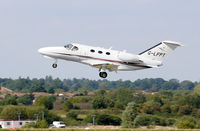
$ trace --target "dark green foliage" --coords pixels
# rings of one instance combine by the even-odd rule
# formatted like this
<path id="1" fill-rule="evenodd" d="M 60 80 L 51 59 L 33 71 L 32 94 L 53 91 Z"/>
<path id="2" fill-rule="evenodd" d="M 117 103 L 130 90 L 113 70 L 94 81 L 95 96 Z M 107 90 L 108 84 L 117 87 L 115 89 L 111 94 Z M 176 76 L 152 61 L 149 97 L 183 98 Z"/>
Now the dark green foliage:
<path id="1" fill-rule="evenodd" d="M 180 129 L 193 129 L 197 127 L 197 120 L 194 118 L 189 116 L 185 116 L 181 118 L 180 118 L 177 123 L 177 127 Z"/>
<path id="2" fill-rule="evenodd" d="M 54 94 L 55 92 L 54 88 L 52 86 L 47 89 L 47 93 Z"/>
<path id="3" fill-rule="evenodd" d="M 42 120 L 42 113 L 44 113 L 44 118 L 49 124 L 52 123 L 52 122 L 57 120 L 58 121 L 60 120 L 60 116 L 59 118 L 56 114 L 50 112 L 46 109 L 43 107 L 38 107 L 40 106 L 34 107 L 20 106 L 16 106 L 10 105 L 8 106 L 4 106 L 3 109 L 1 106 L 0 110 L 2 108 L 2 110 L 0 116 L 1 119 L 12 119 L 16 120 L 18 119 L 18 115 L 20 112 L 20 119 L 28 119 L 35 120 L 37 119 L 37 115 L 38 115 L 38 119 L 41 120 Z"/>
<path id="4" fill-rule="evenodd" d="M 18 104 L 17 101 L 17 97 L 16 96 L 12 96 L 8 95 L 4 98 L 6 99 L 2 99 L 4 100 L 0 101 L 0 105 L 17 105 Z"/>
<path id="5" fill-rule="evenodd" d="M 193 90 L 193 89 L 195 85 L 193 82 L 186 80 L 180 83 L 180 87 L 181 85 L 180 89 L 185 90 Z"/>
<path id="6" fill-rule="evenodd" d="M 167 105 L 163 105 L 161 108 L 161 112 L 163 113 L 167 113 L 167 114 L 171 113 L 171 110 L 170 105 L 166 104 Z"/>
<path id="7" fill-rule="evenodd" d="M 77 118 L 78 114 L 75 112 L 69 112 L 66 114 L 66 118 L 74 119 L 77 120 Z"/>
<path id="8" fill-rule="evenodd" d="M 136 116 L 138 115 L 137 106 L 134 102 L 130 102 L 132 103 L 129 103 L 122 115 L 122 126 L 125 128 L 134 128 L 135 126 L 134 119 L 135 121 Z"/>
<path id="9" fill-rule="evenodd" d="M 187 105 L 191 106 L 195 108 L 200 108 L 200 94 L 199 96 L 196 92 L 195 94 L 190 94 L 183 97 L 183 99 L 182 99 L 178 102 L 182 105 Z"/>
<path id="10" fill-rule="evenodd" d="M 175 79 L 173 79 L 169 80 L 168 82 L 166 82 L 162 85 L 162 89 L 167 90 L 176 90 L 180 88 L 180 86 L 179 81 Z"/>
<path id="11" fill-rule="evenodd" d="M 44 79 L 34 79 L 30 80 L 29 78 L 23 79 L 25 78 L 20 78 L 15 80 L 9 79 L 1 79 L 0 77 L 0 84 L 8 88 L 18 92 L 45 92 L 54 93 L 54 92 L 59 90 L 66 91 L 70 90 L 71 91 L 83 90 L 88 91 L 100 89 L 110 89 L 127 88 L 132 90 L 134 89 L 150 91 L 171 90 L 175 90 L 179 89 L 184 90 L 192 90 L 197 83 L 194 83 L 190 81 L 184 81 L 180 83 L 177 79 L 172 79 L 168 81 L 163 80 L 162 78 L 148 79 L 148 78 L 140 80 L 140 79 L 136 80 L 135 82 L 118 80 L 119 81 L 98 80 L 99 81 L 84 79 L 77 79 L 75 78 L 71 80 L 69 79 L 60 80 L 59 78 L 54 79 L 50 76 L 48 76 Z"/>
<path id="12" fill-rule="evenodd" d="M 20 115 L 21 119 L 27 119 L 28 118 L 28 114 L 26 114 L 26 107 L 10 106 L 12 105 L 8 106 L 7 106 L 2 109 L 4 110 L 2 110 L 0 115 L 2 119 L 12 119 L 17 120 L 18 118 L 18 113 L 22 114 Z"/>
<path id="13" fill-rule="evenodd" d="M 134 121 L 136 127 L 137 126 L 142 126 L 157 125 L 164 126 L 168 125 L 172 125 L 176 122 L 175 121 L 166 119 L 166 118 L 159 117 L 154 115 L 142 114 L 141 114 L 137 116 Z"/>
<path id="14" fill-rule="evenodd" d="M 36 105 L 34 106 L 43 106 L 48 109 L 53 109 L 53 102 L 55 101 L 55 97 L 51 96 L 41 96 L 37 98 L 34 104 Z"/>
<path id="15" fill-rule="evenodd" d="M 97 116 L 96 121 L 98 125 L 116 125 L 114 126 L 118 125 L 121 125 L 121 119 L 119 117 L 106 114 L 102 114 L 102 115 Z"/>
<path id="16" fill-rule="evenodd" d="M 37 121 L 36 126 L 36 128 L 48 128 L 48 124 L 47 121 L 43 120 L 39 120 L 41 121 Z"/>
<path id="17" fill-rule="evenodd" d="M 92 104 L 94 109 L 101 109 L 109 107 L 113 107 L 114 106 L 114 102 L 111 100 L 103 96 L 98 96 L 94 98 Z"/>
<path id="18" fill-rule="evenodd" d="M 21 97 L 17 98 L 17 102 L 20 103 L 24 104 L 25 105 L 32 105 L 34 98 L 35 97 L 31 94 L 29 95 L 25 95 Z"/>
<path id="19" fill-rule="evenodd" d="M 30 91 L 31 92 L 46 92 L 46 90 L 44 84 L 45 83 L 44 79 L 40 79 L 34 82 L 33 83 L 31 86 Z"/>
<path id="20" fill-rule="evenodd" d="M 93 123 L 93 117 L 95 114 L 95 125 L 113 125 L 118 126 L 116 125 L 121 125 L 121 118 L 117 116 L 113 115 L 104 114 L 100 113 L 95 113 L 88 115 L 85 119 L 84 121 L 87 123 Z"/>
<path id="21" fill-rule="evenodd" d="M 107 94 L 105 90 L 98 90 L 96 93 L 94 98 L 93 99 L 92 104 L 94 109 L 101 109 L 109 107 L 114 107 L 114 101 L 113 101 L 107 97 Z"/>
<path id="22" fill-rule="evenodd" d="M 32 122 L 28 123 L 22 127 L 20 128 L 26 128 L 24 129 L 29 128 L 37 128 L 37 126 L 35 122 Z"/>
<path id="23" fill-rule="evenodd" d="M 138 88 L 142 90 L 148 90 L 159 91 L 162 87 L 162 86 L 166 81 L 161 78 L 153 79 L 146 79 L 148 78 L 141 80 L 139 79 L 134 82 L 134 85 Z"/>
<path id="24" fill-rule="evenodd" d="M 73 104 L 68 100 L 67 100 L 64 102 L 63 109 L 64 110 L 67 112 L 71 109 L 73 109 Z"/>
<path id="25" fill-rule="evenodd" d="M 45 120 L 46 120 L 48 124 L 52 124 L 54 120 L 55 121 L 59 121 L 62 119 L 60 117 L 55 114 L 51 112 L 47 112 L 49 111 L 45 112 Z"/>
<path id="26" fill-rule="evenodd" d="M 66 114 L 66 118 L 64 120 L 66 124 L 66 125 L 71 126 L 77 126 L 81 125 L 81 121 L 79 121 L 77 117 L 78 117 L 78 116 L 77 112 L 71 111 Z"/>
<path id="27" fill-rule="evenodd" d="M 22 127 L 23 128 L 48 128 L 49 127 L 47 122 L 44 120 L 40 120 L 36 122 L 37 123 L 33 122 L 28 123 Z"/>
<path id="28" fill-rule="evenodd" d="M 193 108 L 190 106 L 186 105 L 184 106 L 180 106 L 179 108 L 179 112 L 177 112 L 181 115 L 190 115 L 192 112 Z"/>

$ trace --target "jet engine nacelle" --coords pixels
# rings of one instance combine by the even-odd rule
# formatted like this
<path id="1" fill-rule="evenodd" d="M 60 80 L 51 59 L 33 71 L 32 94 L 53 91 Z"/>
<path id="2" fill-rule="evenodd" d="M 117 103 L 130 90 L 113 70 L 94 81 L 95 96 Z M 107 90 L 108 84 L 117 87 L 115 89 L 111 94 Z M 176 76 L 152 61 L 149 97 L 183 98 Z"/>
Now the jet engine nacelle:
<path id="1" fill-rule="evenodd" d="M 128 53 L 124 52 L 120 52 L 118 56 L 119 59 L 125 62 L 138 62 L 139 61 L 139 57 L 136 55 L 135 55 Z"/>

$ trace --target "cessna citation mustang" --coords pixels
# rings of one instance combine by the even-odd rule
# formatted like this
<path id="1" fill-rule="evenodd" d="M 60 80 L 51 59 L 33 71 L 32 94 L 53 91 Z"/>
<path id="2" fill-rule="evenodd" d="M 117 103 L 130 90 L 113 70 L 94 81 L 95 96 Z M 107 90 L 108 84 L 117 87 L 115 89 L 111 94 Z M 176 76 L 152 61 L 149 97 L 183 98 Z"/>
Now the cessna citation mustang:
<path id="1" fill-rule="evenodd" d="M 97 47 L 89 46 L 73 43 L 74 44 L 69 44 L 63 47 L 49 47 L 41 48 L 37 51 L 45 57 L 54 59 L 55 61 L 52 66 L 54 68 L 58 67 L 57 66 L 57 60 L 59 59 L 77 62 L 84 64 L 86 64 L 99 69 L 99 76 L 106 79 L 107 75 L 106 70 L 110 71 L 129 71 L 145 69 L 150 68 L 157 67 L 161 66 L 163 61 L 168 55 L 170 53 L 177 47 L 182 45 L 176 42 L 170 41 L 163 41 L 151 48 L 137 55 L 129 53 L 125 51 L 118 51 L 110 49 L 108 49 Z"/>

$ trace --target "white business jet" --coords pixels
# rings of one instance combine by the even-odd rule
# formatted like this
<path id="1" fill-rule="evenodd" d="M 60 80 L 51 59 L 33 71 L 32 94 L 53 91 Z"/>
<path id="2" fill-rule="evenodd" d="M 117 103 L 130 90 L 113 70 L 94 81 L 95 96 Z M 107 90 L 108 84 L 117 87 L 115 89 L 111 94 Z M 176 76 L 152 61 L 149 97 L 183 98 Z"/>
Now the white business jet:
<path id="1" fill-rule="evenodd" d="M 76 43 L 69 44 L 65 46 L 61 47 L 49 47 L 41 48 L 37 51 L 44 56 L 44 57 L 54 59 L 54 62 L 52 66 L 54 68 L 58 67 L 57 66 L 57 60 L 59 59 L 77 62 L 84 64 L 86 64 L 99 69 L 99 76 L 103 78 L 107 78 L 107 74 L 106 71 L 116 71 L 114 72 L 121 71 L 131 71 L 144 69 L 157 67 L 161 66 L 163 61 L 167 56 L 170 53 L 177 47 L 182 45 L 176 42 L 170 41 L 163 41 L 151 48 L 137 55 L 129 53 L 125 51 L 118 51 L 110 49 L 100 48 L 102 47 L 96 47 L 78 44 Z"/>

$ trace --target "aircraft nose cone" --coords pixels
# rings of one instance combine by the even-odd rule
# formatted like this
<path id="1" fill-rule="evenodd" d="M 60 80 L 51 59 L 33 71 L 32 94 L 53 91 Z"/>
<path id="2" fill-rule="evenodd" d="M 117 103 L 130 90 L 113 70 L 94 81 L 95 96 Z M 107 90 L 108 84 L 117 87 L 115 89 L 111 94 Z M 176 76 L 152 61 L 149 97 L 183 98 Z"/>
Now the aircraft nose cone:
<path id="1" fill-rule="evenodd" d="M 45 48 L 41 48 L 39 49 L 38 50 L 38 51 L 40 54 L 44 54 L 46 50 Z"/>

